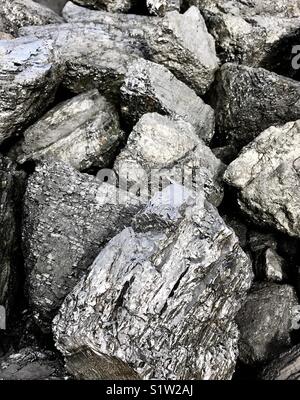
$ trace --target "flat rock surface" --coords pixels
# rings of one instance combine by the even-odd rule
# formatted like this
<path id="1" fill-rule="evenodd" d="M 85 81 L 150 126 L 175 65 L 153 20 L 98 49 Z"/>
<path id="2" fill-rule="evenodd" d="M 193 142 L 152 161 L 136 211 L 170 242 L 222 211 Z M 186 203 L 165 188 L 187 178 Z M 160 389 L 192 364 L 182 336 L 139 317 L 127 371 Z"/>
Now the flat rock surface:
<path id="1" fill-rule="evenodd" d="M 126 226 L 130 225 L 132 218 L 141 206 L 139 200 L 128 194 L 122 192 L 107 183 L 102 183 L 92 176 L 79 173 L 67 164 L 52 161 L 40 164 L 29 180 L 25 196 L 23 238 L 25 263 L 27 272 L 27 293 L 37 321 L 42 328 L 47 330 L 52 316 L 68 293 L 90 265 L 105 243 L 112 237 Z"/>
<path id="2" fill-rule="evenodd" d="M 123 138 L 123 133 L 120 127 L 118 114 L 116 110 L 104 97 L 99 94 L 97 90 L 91 90 L 91 91 L 81 94 L 56 106 L 47 113 L 28 129 L 24 133 L 24 141 L 22 145 L 23 154 L 19 158 L 20 163 L 30 160 L 39 160 L 47 158 L 57 159 L 68 163 L 78 170 L 85 170 L 91 167 L 106 167 L 111 163 L 118 147 Z"/>
<path id="3" fill-rule="evenodd" d="M 26 128 L 28 124 L 38 118 L 53 100 L 56 91 L 62 77 L 62 71 L 56 61 L 51 42 L 40 40 L 30 37 L 25 37 L 12 40 L 0 40 L 0 143 L 6 139 L 18 133 Z"/>

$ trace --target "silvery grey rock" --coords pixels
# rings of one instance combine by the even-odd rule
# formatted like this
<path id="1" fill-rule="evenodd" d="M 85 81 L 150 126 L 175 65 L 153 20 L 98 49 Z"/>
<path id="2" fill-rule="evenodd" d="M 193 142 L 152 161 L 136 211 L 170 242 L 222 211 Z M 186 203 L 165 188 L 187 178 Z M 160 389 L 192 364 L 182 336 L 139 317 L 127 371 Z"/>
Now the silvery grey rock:
<path id="1" fill-rule="evenodd" d="M 133 216 L 141 207 L 140 201 L 128 193 L 124 193 L 112 185 L 98 181 L 95 177 L 79 173 L 70 166 L 61 162 L 44 162 L 39 165 L 34 173 L 29 179 L 25 197 L 24 212 L 23 235 L 24 255 L 27 274 L 27 292 L 30 304 L 38 324 L 47 332 L 53 315 L 57 310 L 64 298 L 77 282 L 80 277 L 87 269 L 106 242 L 126 226 L 130 225 Z"/>
<path id="2" fill-rule="evenodd" d="M 167 186 L 172 182 L 176 182 L 196 191 L 204 192 L 209 201 L 218 207 L 223 199 L 223 175 L 225 168 L 224 164 L 218 160 L 198 136 L 195 129 L 188 123 L 181 120 L 173 121 L 169 117 L 155 113 L 144 115 L 135 126 L 128 139 L 126 146 L 117 158 L 114 167 L 121 181 L 126 182 L 127 186 L 136 185 L 147 197 L 150 182 L 153 195 L 158 189 L 162 179 Z"/>
<path id="3" fill-rule="evenodd" d="M 0 306 L 5 306 L 7 321 L 10 315 L 11 310 L 15 302 L 15 298 L 17 281 L 18 257 L 20 257 L 20 233 L 18 227 L 20 223 L 19 215 L 24 188 L 25 174 L 17 170 L 17 166 L 11 160 L 0 155 Z"/>
<path id="4" fill-rule="evenodd" d="M 67 1 L 68 0 L 34 0 L 35 2 L 45 6 L 51 9 L 60 15 L 63 8 Z"/>
<path id="5" fill-rule="evenodd" d="M 208 32 L 203 18 L 200 12 L 196 7 L 192 7 L 182 15 L 175 11 L 169 12 L 162 18 L 120 14 L 112 14 L 101 11 L 95 11 L 82 8 L 68 2 L 63 11 L 64 18 L 69 22 L 76 22 L 95 23 L 97 28 L 107 32 L 110 36 L 117 35 L 121 41 L 127 38 L 135 39 L 135 45 L 142 50 L 146 59 L 163 65 L 171 71 L 180 80 L 184 82 L 200 95 L 205 94 L 214 79 L 215 73 L 219 66 L 219 61 L 216 55 L 214 40 Z"/>
<path id="6" fill-rule="evenodd" d="M 236 62 L 256 67 L 261 66 L 268 69 L 274 70 L 278 69 L 278 63 L 284 64 L 279 57 L 284 54 L 289 43 L 290 43 L 289 50 L 291 56 L 292 45 L 293 41 L 297 44 L 295 36 L 299 38 L 300 12 L 299 0 L 287 1 L 278 0 L 274 2 L 248 1 L 203 0 L 199 1 L 191 1 L 192 5 L 196 3 L 206 20 L 210 32 L 215 38 L 220 57 L 223 62 Z"/>
<path id="7" fill-rule="evenodd" d="M 278 253 L 278 248 L 277 239 L 272 233 L 265 233 L 253 230 L 250 230 L 248 236 L 248 245 L 252 260 L 256 279 L 262 281 L 281 282 L 286 280 L 288 270 L 286 261 Z"/>
<path id="8" fill-rule="evenodd" d="M 0 380 L 59 380 L 64 378 L 64 369 L 61 360 L 58 359 L 57 355 L 50 351 L 46 351 L 35 347 L 26 347 L 15 353 L 10 353 L 1 359 L 0 360 Z"/>
<path id="9" fill-rule="evenodd" d="M 232 64 L 224 64 L 218 74 L 215 93 L 216 103 L 216 142 L 222 145 L 233 145 L 236 149 L 235 155 L 244 146 L 254 139 L 259 133 L 273 125 L 281 125 L 287 122 L 299 119 L 300 115 L 300 83 L 285 77 L 270 72 L 261 68 L 254 68 Z"/>
<path id="10" fill-rule="evenodd" d="M 110 12 L 128 12 L 135 2 L 137 0 L 74 0 L 74 3 L 83 6 L 95 9 L 104 10 Z"/>
<path id="11" fill-rule="evenodd" d="M 120 143 L 123 138 L 123 133 L 120 127 L 118 114 L 114 107 L 95 89 L 79 95 L 58 105 L 52 109 L 33 125 L 24 132 L 24 141 L 22 145 L 23 154 L 19 158 L 19 162 L 24 162 L 28 160 L 39 160 L 47 158 L 54 158 L 65 162 L 71 165 L 78 170 L 85 170 L 91 167 L 106 167 L 112 160 Z"/>
<path id="12" fill-rule="evenodd" d="M 0 143 L 6 139 L 24 130 L 27 126 L 41 115 L 53 99 L 57 88 L 60 83 L 62 75 L 62 71 L 57 63 L 53 50 L 52 43 L 48 41 L 37 40 L 31 37 L 25 37 L 12 40 L 0 40 L 0 47 Z"/>
<path id="13" fill-rule="evenodd" d="M 248 295 L 247 300 L 239 312 L 237 317 L 237 321 L 240 332 L 239 347 L 239 358 L 246 364 L 253 364 L 259 362 L 264 362 L 276 357 L 281 352 L 288 348 L 291 344 L 290 334 L 294 328 L 293 321 L 300 318 L 300 309 L 295 291 L 292 286 L 272 283 L 260 283 L 254 285 Z"/>
<path id="14" fill-rule="evenodd" d="M 195 194 L 175 184 L 156 194 L 143 212 L 137 215 L 131 228 L 127 228 L 112 239 L 95 260 L 88 275 L 81 280 L 70 295 L 65 300 L 53 323 L 53 329 L 57 347 L 65 356 L 67 369 L 76 377 L 83 379 L 140 379 L 230 379 L 236 364 L 238 333 L 234 319 L 251 284 L 252 275 L 250 262 L 239 246 L 237 238 L 231 229 L 227 228 L 214 206 L 205 200 L 203 194 Z"/>
<path id="15" fill-rule="evenodd" d="M 202 11 L 202 8 L 216 11 L 219 10 L 225 13 L 247 17 L 259 15 L 285 17 L 290 18 L 300 16 L 300 5 L 299 0 L 266 0 L 262 2 L 259 0 L 186 0 L 191 4 L 198 6 Z"/>
<path id="16" fill-rule="evenodd" d="M 118 100 L 120 87 L 123 83 L 128 67 L 134 60 L 143 56 L 141 49 L 137 46 L 134 38 L 126 37 L 121 33 L 106 32 L 99 26 L 93 23 L 69 23 L 57 25 L 49 25 L 42 27 L 29 27 L 19 30 L 22 36 L 32 35 L 40 39 L 51 40 L 55 43 L 56 53 L 62 67 L 65 68 L 65 74 L 61 85 L 76 94 L 84 92 L 96 88 L 106 97 L 114 101 Z"/>
<path id="17" fill-rule="evenodd" d="M 176 10 L 179 12 L 182 4 L 182 0 L 147 0 L 147 6 L 150 13 L 151 14 L 160 16 L 164 16 L 167 12 Z"/>
<path id="18" fill-rule="evenodd" d="M 299 208 L 300 182 L 300 121 L 288 123 L 280 127 L 271 127 L 263 132 L 251 143 L 245 147 L 237 159 L 231 163 L 225 173 L 224 179 L 230 185 L 237 189 L 239 206 L 253 221 L 261 225 L 267 225 L 275 228 L 293 237 L 300 237 L 300 212 Z"/>
<path id="19" fill-rule="evenodd" d="M 15 35 L 17 34 L 19 28 L 26 26 L 33 25 L 44 25 L 52 23 L 60 23 L 64 20 L 57 14 L 53 11 L 33 1 L 29 0 L 1 0 L 0 17 L 0 31 L 6 32 Z"/>
<path id="20" fill-rule="evenodd" d="M 125 121 L 131 126 L 138 122 L 142 115 L 151 112 L 158 112 L 169 116 L 175 119 L 179 118 L 191 124 L 200 138 L 209 143 L 214 133 L 214 111 L 210 106 L 205 104 L 203 100 L 197 96 L 195 92 L 182 82 L 176 79 L 174 75 L 163 66 L 143 59 L 140 59 L 129 66 L 128 71 L 125 77 L 125 81 L 121 89 L 121 111 Z"/>
<path id="21" fill-rule="evenodd" d="M 260 378 L 264 380 L 300 380 L 300 345 L 298 345 L 285 352 L 279 355 L 277 359 L 268 364 L 263 370 L 261 374 Z"/>
<path id="22" fill-rule="evenodd" d="M 278 255 L 278 253 L 274 250 L 269 248 L 265 252 L 262 259 L 258 266 L 259 270 L 258 272 L 262 278 L 268 281 L 275 282 L 281 282 L 287 278 L 286 269 L 286 263 L 284 259 Z"/>

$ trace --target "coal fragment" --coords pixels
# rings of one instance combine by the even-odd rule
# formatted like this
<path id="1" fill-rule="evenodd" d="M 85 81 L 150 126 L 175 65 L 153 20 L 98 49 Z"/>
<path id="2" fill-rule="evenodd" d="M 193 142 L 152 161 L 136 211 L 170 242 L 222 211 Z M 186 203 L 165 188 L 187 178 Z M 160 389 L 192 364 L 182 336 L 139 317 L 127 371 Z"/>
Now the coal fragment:
<path id="1" fill-rule="evenodd" d="M 100 182 L 94 177 L 79 173 L 70 166 L 61 162 L 46 161 L 38 165 L 33 175 L 29 179 L 25 196 L 23 234 L 24 255 L 27 277 L 27 293 L 36 321 L 45 332 L 49 329 L 52 317 L 66 296 L 89 266 L 107 241 L 126 226 L 130 225 L 132 218 L 141 206 L 139 200 L 109 184 Z"/>
<path id="2" fill-rule="evenodd" d="M 239 358 L 246 364 L 251 365 L 256 363 L 263 362 L 273 359 L 290 346 L 291 342 L 290 334 L 295 327 L 293 327 L 293 322 L 299 315 L 299 305 L 296 294 L 292 286 L 272 283 L 257 283 L 252 288 L 248 295 L 246 302 L 239 312 L 237 317 L 237 321 L 240 332 L 239 347 Z"/>
<path id="3" fill-rule="evenodd" d="M 65 162 L 71 165 L 78 170 L 85 170 L 91 167 L 107 167 L 112 161 L 118 147 L 123 138 L 123 134 L 119 124 L 119 119 L 118 114 L 114 107 L 102 96 L 95 89 L 77 96 L 58 105 L 47 113 L 33 125 L 24 132 L 24 141 L 22 145 L 23 154 L 17 159 L 22 163 L 29 160 L 39 160 L 47 158 L 57 159 Z"/>
<path id="4" fill-rule="evenodd" d="M 53 11 L 33 1 L 29 0 L 1 0 L 0 17 L 0 31 L 2 31 L 17 36 L 18 29 L 22 27 L 33 25 L 44 25 L 54 23 L 62 23 L 63 19 L 57 14 Z"/>
<path id="5" fill-rule="evenodd" d="M 224 175 L 226 182 L 237 189 L 239 206 L 253 221 L 261 225 L 270 226 L 296 238 L 300 238 L 300 212 L 299 208 L 300 182 L 300 121 L 286 123 L 284 126 L 271 127 L 263 132 L 251 143 L 245 147 L 237 159 L 231 163 Z"/>
<path id="6" fill-rule="evenodd" d="M 6 139 L 24 130 L 27 126 L 41 115 L 52 101 L 62 78 L 62 70 L 57 62 L 53 49 L 52 42 L 40 40 L 30 37 L 25 37 L 12 40 L 0 40 L 0 144 Z"/>
<path id="7" fill-rule="evenodd" d="M 216 104 L 216 135 L 215 140 L 218 146 L 232 145 L 235 149 L 235 157 L 243 146 L 247 145 L 264 130 L 273 125 L 282 125 L 288 122 L 298 120 L 300 116 L 300 83 L 261 68 L 253 68 L 245 66 L 232 64 L 226 64 L 222 66 L 216 79 L 217 81 L 215 94 Z"/>
<path id="8" fill-rule="evenodd" d="M 223 175 L 225 168 L 224 164 L 214 156 L 210 149 L 201 140 L 193 126 L 181 120 L 173 121 L 169 117 L 155 113 L 144 115 L 135 126 L 128 139 L 126 146 L 117 158 L 114 167 L 120 179 L 125 181 L 127 186 L 136 185 L 148 197 L 148 189 L 150 184 L 152 194 L 159 190 L 161 184 L 168 187 L 171 182 L 176 182 L 188 188 L 198 192 L 204 192 L 209 201 L 218 207 L 223 199 Z"/>
<path id="9" fill-rule="evenodd" d="M 238 332 L 234 320 L 250 286 L 252 277 L 251 265 L 248 258 L 239 246 L 237 238 L 231 229 L 227 228 L 216 209 L 199 194 L 195 195 L 178 185 L 172 185 L 154 196 L 142 213 L 137 215 L 131 228 L 127 228 L 112 239 L 95 260 L 88 275 L 81 280 L 70 295 L 65 300 L 53 324 L 56 346 L 65 355 L 67 368 L 75 377 L 105 379 L 230 379 L 233 373 L 237 357 Z"/>

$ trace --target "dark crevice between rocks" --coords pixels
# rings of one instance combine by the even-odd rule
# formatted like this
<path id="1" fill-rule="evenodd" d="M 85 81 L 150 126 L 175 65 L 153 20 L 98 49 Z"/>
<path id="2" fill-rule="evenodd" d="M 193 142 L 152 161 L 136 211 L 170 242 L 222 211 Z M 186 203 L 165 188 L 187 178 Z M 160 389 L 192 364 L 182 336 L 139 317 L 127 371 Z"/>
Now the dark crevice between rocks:
<path id="1" fill-rule="evenodd" d="M 240 360 L 238 360 L 235 371 L 232 378 L 233 381 L 243 381 L 247 380 L 255 381 L 259 380 L 259 374 L 260 368 L 258 367 L 249 366 L 245 364 Z"/>
<path id="2" fill-rule="evenodd" d="M 144 15 L 149 15 L 149 12 L 146 4 L 146 0 L 137 0 L 135 3 L 128 12 L 129 14 Z"/>

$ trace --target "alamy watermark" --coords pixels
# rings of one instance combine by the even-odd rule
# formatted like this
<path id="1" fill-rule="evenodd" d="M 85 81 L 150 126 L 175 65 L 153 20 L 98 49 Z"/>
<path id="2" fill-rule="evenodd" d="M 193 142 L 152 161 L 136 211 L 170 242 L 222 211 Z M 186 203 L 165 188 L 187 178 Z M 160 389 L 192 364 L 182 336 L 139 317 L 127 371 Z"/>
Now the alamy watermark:
<path id="1" fill-rule="evenodd" d="M 295 70 L 299 70 L 300 68 L 300 45 L 294 45 L 292 49 L 292 54 L 295 56 L 292 59 L 292 68 Z"/>
<path id="2" fill-rule="evenodd" d="M 135 166 L 123 166 L 117 171 L 110 169 L 103 169 L 98 172 L 96 178 L 102 183 L 109 184 L 118 189 L 110 192 L 110 202 L 117 204 L 125 204 L 130 203 L 130 199 L 134 196 L 138 197 L 143 202 L 147 202 L 157 193 L 162 191 L 173 184 L 181 185 L 184 189 L 194 193 L 198 193 L 202 191 L 207 183 L 208 177 L 203 172 L 203 168 L 187 166 L 181 166 L 172 170 L 164 169 L 156 169 L 146 170 L 141 167 Z M 176 196 L 185 196 L 184 191 L 177 191 Z M 100 197 L 104 195 L 101 186 L 98 194 Z M 169 202 L 180 200 L 172 197 Z"/>

